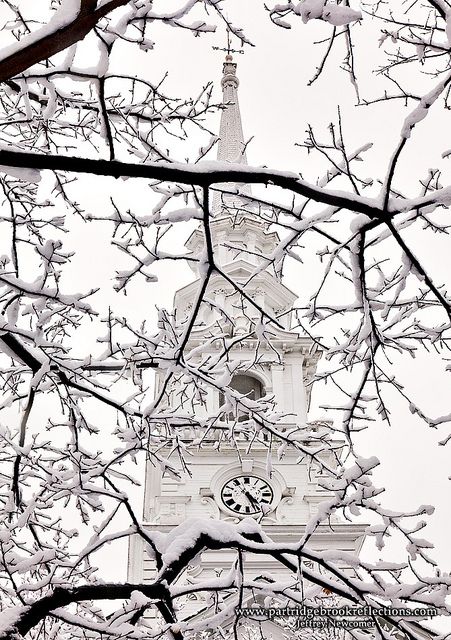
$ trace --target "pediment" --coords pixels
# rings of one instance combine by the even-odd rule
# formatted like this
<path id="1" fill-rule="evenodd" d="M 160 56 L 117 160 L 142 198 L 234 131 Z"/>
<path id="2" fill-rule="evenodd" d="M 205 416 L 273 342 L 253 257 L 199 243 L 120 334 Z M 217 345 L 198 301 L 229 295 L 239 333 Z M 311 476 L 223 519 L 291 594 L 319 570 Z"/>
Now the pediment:
<path id="1" fill-rule="evenodd" d="M 296 294 L 266 271 L 262 271 L 253 277 L 252 276 L 255 272 L 255 266 L 244 260 L 237 260 L 223 266 L 223 272 L 239 285 L 243 285 L 243 289 L 247 295 L 252 295 L 258 290 L 262 291 L 265 298 L 272 308 L 287 308 L 292 307 L 297 298 Z M 174 307 L 179 309 L 183 307 L 183 302 L 187 300 L 192 301 L 199 286 L 199 279 L 176 291 L 174 302 Z M 233 286 L 229 283 L 221 275 L 217 274 L 212 277 L 207 290 L 207 297 L 220 287 L 229 292 L 233 291 Z"/>
<path id="2" fill-rule="evenodd" d="M 234 216 L 226 215 L 213 219 L 211 223 L 211 229 L 214 236 L 222 232 L 228 234 L 239 233 L 242 235 L 248 232 L 253 232 L 259 235 L 264 243 L 270 243 L 276 245 L 280 240 L 279 234 L 275 231 L 267 231 L 268 223 L 264 223 L 255 216 L 243 214 L 238 216 Z M 186 248 L 191 252 L 196 251 L 204 245 L 204 235 L 202 230 L 198 228 L 194 230 L 185 243 Z"/>

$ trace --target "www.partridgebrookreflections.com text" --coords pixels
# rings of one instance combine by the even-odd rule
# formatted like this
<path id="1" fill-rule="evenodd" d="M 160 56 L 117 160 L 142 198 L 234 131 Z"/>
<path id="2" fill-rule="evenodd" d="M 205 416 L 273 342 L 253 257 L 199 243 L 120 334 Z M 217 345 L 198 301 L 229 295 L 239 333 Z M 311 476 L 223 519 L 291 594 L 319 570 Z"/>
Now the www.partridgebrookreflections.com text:
<path id="1" fill-rule="evenodd" d="M 275 607 L 236 607 L 236 615 L 254 619 L 267 619 L 272 620 L 276 618 L 295 619 L 295 625 L 299 628 L 323 628 L 327 627 L 346 628 L 368 628 L 374 625 L 374 618 L 387 616 L 395 618 L 416 619 L 422 619 L 437 615 L 436 607 L 427 607 L 411 609 L 407 608 L 360 606 L 324 607 L 325 606 L 314 607 L 304 606 L 284 607 L 279 608 Z"/>

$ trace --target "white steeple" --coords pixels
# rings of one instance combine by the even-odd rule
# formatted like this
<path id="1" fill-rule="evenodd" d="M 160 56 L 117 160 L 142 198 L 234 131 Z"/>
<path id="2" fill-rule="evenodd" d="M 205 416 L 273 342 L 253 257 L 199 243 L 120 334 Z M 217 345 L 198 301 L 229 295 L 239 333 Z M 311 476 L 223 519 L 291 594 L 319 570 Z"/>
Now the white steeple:
<path id="1" fill-rule="evenodd" d="M 233 62 L 232 56 L 228 54 L 223 65 L 223 76 L 221 82 L 223 93 L 223 100 L 224 108 L 221 115 L 220 129 L 219 134 L 220 139 L 218 147 L 217 160 L 226 162 L 247 164 L 246 154 L 238 96 L 239 79 L 236 75 L 237 64 Z"/>
<path id="2" fill-rule="evenodd" d="M 295 444 L 280 455 L 276 438 L 254 428 L 252 414 L 245 409 L 225 410 L 224 388 L 217 383 L 209 385 L 199 394 L 184 378 L 174 379 L 165 396 L 168 417 L 181 415 L 188 425 L 178 441 L 189 449 L 190 474 L 183 463 L 175 461 L 173 445 L 160 450 L 164 459 L 169 458 L 180 468 L 180 478 L 172 477 L 149 457 L 147 461 L 142 528 L 151 533 L 167 534 L 190 519 L 202 519 L 207 525 L 235 524 L 245 517 L 255 517 L 275 544 L 297 544 L 322 502 L 330 498 L 318 460 L 328 468 L 335 469 L 342 443 L 333 440 L 329 423 L 307 423 L 310 385 L 320 354 L 311 340 L 291 327 L 291 313 L 296 297 L 275 274 L 270 261 L 279 242 L 278 234 L 271 227 L 271 213 L 247 201 L 251 194 L 249 186 L 230 183 L 217 186 L 228 191 L 240 191 L 240 195 L 225 195 L 218 192 L 213 196 L 210 226 L 216 269 L 209 279 L 200 308 L 184 349 L 184 358 L 190 367 L 204 367 L 208 376 L 226 366 L 233 374 L 229 388 L 255 401 L 274 403 L 267 420 L 279 415 L 277 429 L 290 435 Z M 239 83 L 229 50 L 223 68 L 222 86 L 224 107 L 221 115 L 218 162 L 247 164 L 237 91 Z M 335 549 L 356 553 L 361 545 L 366 525 L 341 522 L 332 517 L 330 522 L 317 525 L 307 544 L 313 550 Z M 231 548 L 204 552 L 178 579 L 177 585 L 195 585 L 229 575 L 236 562 L 236 552 Z M 141 534 L 131 538 L 129 561 L 129 582 L 151 583 L 159 571 Z M 270 573 L 276 581 L 292 580 L 291 574 L 270 555 L 250 554 L 245 557 L 247 579 L 264 582 Z M 175 294 L 174 314 L 183 332 L 200 290 L 202 274 L 197 273 L 196 262 L 191 261 L 197 279 L 179 290 Z M 200 589 L 196 596 L 180 603 L 177 617 L 188 624 L 214 612 L 208 591 Z M 195 259 L 204 255 L 205 235 L 201 226 L 187 239 L 186 246 Z M 258 630 L 258 637 L 296 640 L 273 622 L 266 620 Z M 241 602 L 225 590 L 225 615 L 231 615 L 225 626 L 235 624 L 231 604 Z M 161 393 L 167 369 L 156 370 L 155 391 Z M 274 317 L 277 321 L 262 338 L 263 315 Z M 249 637 L 247 629 L 236 629 L 239 640 Z M 251 606 L 257 599 L 247 593 L 244 606 Z M 316 464 L 309 464 L 309 450 L 317 456 Z"/>
<path id="3" fill-rule="evenodd" d="M 216 262 L 228 272 L 238 266 L 238 261 L 243 263 L 243 281 L 247 280 L 258 265 L 265 264 L 264 256 L 270 256 L 280 241 L 278 233 L 271 229 L 272 210 L 256 204 L 253 199 L 250 185 L 241 183 L 214 184 L 211 190 L 210 227 Z M 238 96 L 239 81 L 236 74 L 237 66 L 229 52 L 225 58 L 221 83 L 223 94 L 223 108 L 221 114 L 217 155 L 218 161 L 227 164 L 247 165 L 246 146 L 244 139 Z M 199 255 L 204 249 L 204 235 L 202 229 L 198 227 L 184 244 L 193 256 Z M 275 303 L 275 308 L 287 307 L 294 302 L 296 296 L 283 287 L 278 287 L 279 292 L 283 290 L 288 296 L 287 300 Z M 249 288 L 258 288 L 257 279 L 253 278 Z M 191 261 L 190 266 L 197 275 L 197 264 Z M 278 277 L 272 270 L 272 276 L 268 273 L 261 277 Z M 178 309 L 184 309 L 182 301 L 178 299 Z M 288 322 L 288 315 L 282 322 Z"/>
<path id="4" fill-rule="evenodd" d="M 227 54 L 223 66 L 223 74 L 221 82 L 223 94 L 223 103 L 224 107 L 221 116 L 217 157 L 218 161 L 236 164 L 247 164 L 246 151 L 246 145 L 244 139 L 238 96 L 239 81 L 236 72 L 237 65 L 233 60 L 232 55 Z M 243 205 L 243 200 L 238 196 L 227 196 L 216 192 L 213 198 L 213 213 L 225 207 L 233 209 Z M 234 184 L 217 185 L 221 188 L 233 191 L 239 189 L 243 195 L 251 196 L 251 188 L 247 185 Z"/>

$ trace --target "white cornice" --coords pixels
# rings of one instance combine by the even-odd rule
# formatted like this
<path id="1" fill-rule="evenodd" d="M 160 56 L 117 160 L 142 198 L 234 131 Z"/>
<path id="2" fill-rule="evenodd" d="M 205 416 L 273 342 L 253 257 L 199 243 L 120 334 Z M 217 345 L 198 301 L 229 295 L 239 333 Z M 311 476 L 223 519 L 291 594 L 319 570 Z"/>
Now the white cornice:
<path id="1" fill-rule="evenodd" d="M 246 286 L 245 282 L 254 272 L 256 267 L 245 260 L 241 259 L 228 263 L 222 267 L 224 271 L 228 276 L 232 276 L 237 279 L 237 284 L 244 286 L 244 290 L 249 296 L 254 291 L 259 288 L 265 289 L 265 295 L 279 307 L 291 307 L 297 299 L 297 295 L 283 284 L 275 279 L 271 274 L 266 271 L 262 271 L 253 278 L 249 285 Z M 175 293 L 174 306 L 180 309 L 182 305 L 180 304 L 185 298 L 191 303 L 195 292 L 199 287 L 199 279 L 198 279 L 181 288 Z M 219 286 L 227 290 L 233 291 L 233 287 L 220 274 L 215 274 L 211 279 L 208 287 L 207 294 Z"/>

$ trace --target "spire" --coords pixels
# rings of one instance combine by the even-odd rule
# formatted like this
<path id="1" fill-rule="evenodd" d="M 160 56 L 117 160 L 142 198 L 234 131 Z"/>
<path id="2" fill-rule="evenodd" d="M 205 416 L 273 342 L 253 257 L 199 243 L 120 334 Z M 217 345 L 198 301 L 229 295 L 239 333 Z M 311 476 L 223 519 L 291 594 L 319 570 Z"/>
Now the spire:
<path id="1" fill-rule="evenodd" d="M 222 110 L 219 135 L 220 138 L 217 156 L 218 161 L 247 164 L 246 154 L 238 96 L 238 91 L 239 81 L 236 75 L 236 70 L 237 64 L 233 62 L 232 56 L 228 54 L 223 65 L 223 76 L 221 82 L 223 93 L 223 103 L 226 107 Z"/>
<path id="2" fill-rule="evenodd" d="M 237 64 L 233 61 L 232 55 L 228 52 L 223 65 L 223 74 L 221 82 L 224 107 L 221 114 L 217 160 L 223 162 L 247 164 L 243 131 L 238 96 L 239 81 L 236 75 Z M 213 210 L 221 209 L 221 205 L 232 207 L 240 206 L 242 202 L 239 196 L 222 196 L 216 192 L 213 201 Z M 240 191 L 245 195 L 252 195 L 249 185 L 240 185 Z M 235 184 L 219 185 L 225 189 L 236 190 L 239 185 Z"/>

